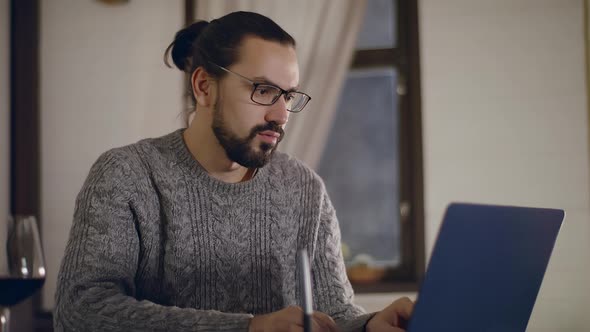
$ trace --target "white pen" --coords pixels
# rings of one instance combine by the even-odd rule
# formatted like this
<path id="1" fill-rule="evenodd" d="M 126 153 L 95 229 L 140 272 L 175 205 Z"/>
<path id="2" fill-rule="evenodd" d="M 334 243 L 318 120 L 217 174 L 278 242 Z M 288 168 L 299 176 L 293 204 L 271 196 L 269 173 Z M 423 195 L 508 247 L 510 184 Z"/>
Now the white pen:
<path id="1" fill-rule="evenodd" d="M 303 298 L 301 303 L 303 310 L 304 332 L 311 332 L 311 319 L 313 312 L 313 306 L 312 293 L 309 258 L 306 249 L 303 249 L 298 252 L 298 266 L 300 273 L 300 285 L 301 293 Z"/>

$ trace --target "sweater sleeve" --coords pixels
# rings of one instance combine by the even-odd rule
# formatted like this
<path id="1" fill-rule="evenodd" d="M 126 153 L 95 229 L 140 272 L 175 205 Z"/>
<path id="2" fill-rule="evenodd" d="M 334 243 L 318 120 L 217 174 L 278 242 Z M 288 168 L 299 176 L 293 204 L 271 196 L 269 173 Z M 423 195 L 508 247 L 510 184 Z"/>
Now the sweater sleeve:
<path id="1" fill-rule="evenodd" d="M 149 301 L 136 299 L 135 277 L 139 259 L 140 243 L 130 202 L 135 192 L 133 169 L 127 161 L 127 155 L 119 150 L 112 150 L 102 155 L 94 165 L 77 199 L 73 223 L 58 277 L 54 318 L 55 331 L 247 331 L 251 316 L 247 314 L 232 314 L 209 310 L 208 311 L 159 305 Z"/>
<path id="2" fill-rule="evenodd" d="M 364 326 L 375 313 L 366 313 L 364 309 L 353 303 L 354 293 L 347 276 L 341 249 L 341 236 L 338 222 L 334 208 L 324 188 L 321 205 L 321 211 L 316 250 L 313 257 L 312 270 L 315 306 L 318 310 L 329 314 L 337 323 L 342 331 L 364 331 Z"/>

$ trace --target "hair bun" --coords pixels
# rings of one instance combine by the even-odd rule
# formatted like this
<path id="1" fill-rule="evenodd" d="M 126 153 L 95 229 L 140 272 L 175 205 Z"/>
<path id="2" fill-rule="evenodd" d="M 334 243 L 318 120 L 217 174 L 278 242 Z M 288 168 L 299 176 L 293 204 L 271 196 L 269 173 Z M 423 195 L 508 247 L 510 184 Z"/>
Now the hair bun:
<path id="1" fill-rule="evenodd" d="M 167 48 L 164 55 L 164 61 L 167 66 L 171 68 L 172 67 L 168 61 L 170 52 L 171 53 L 172 59 L 176 67 L 182 71 L 189 73 L 192 67 L 193 47 L 198 37 L 201 33 L 210 23 L 206 21 L 198 21 L 194 23 L 176 33 L 174 40 Z"/>

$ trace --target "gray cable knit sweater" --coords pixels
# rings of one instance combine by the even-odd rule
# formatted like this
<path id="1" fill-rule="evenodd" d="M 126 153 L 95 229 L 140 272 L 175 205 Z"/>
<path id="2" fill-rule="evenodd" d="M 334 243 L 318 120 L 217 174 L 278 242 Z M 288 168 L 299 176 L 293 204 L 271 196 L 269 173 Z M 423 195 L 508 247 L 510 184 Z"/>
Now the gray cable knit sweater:
<path id="1" fill-rule="evenodd" d="M 58 279 L 54 324 L 57 331 L 89 330 L 108 331 L 247 331 L 252 315 L 267 313 L 300 303 L 296 257 L 297 250 L 306 247 L 311 257 L 314 309 L 331 315 L 344 330 L 359 331 L 370 316 L 352 303 L 353 293 L 346 275 L 340 250 L 340 235 L 336 216 L 321 180 L 316 174 L 297 160 L 277 152 L 269 164 L 259 170 L 251 181 L 233 184 L 225 183 L 211 177 L 190 154 L 182 138 L 182 129 L 160 138 L 143 140 L 138 143 L 106 152 L 95 163 L 77 199 L 74 220 Z"/>

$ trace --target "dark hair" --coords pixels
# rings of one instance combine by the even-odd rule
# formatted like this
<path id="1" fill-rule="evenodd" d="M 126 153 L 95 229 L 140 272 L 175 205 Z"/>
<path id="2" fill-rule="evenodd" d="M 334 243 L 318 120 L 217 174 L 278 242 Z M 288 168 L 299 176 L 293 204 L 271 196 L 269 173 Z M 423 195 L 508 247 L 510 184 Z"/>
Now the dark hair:
<path id="1" fill-rule="evenodd" d="M 167 66 L 171 67 L 168 60 L 171 54 L 174 65 L 179 69 L 191 75 L 196 68 L 202 66 L 209 73 L 221 78 L 226 73 L 210 63 L 211 62 L 223 67 L 227 67 L 236 62 L 239 56 L 238 49 L 243 38 L 248 35 L 256 36 L 269 41 L 275 41 L 279 43 L 295 47 L 295 39 L 269 18 L 258 13 L 238 11 L 226 15 L 210 22 L 204 21 L 198 21 L 177 32 L 173 41 L 165 51 L 164 60 Z"/>

